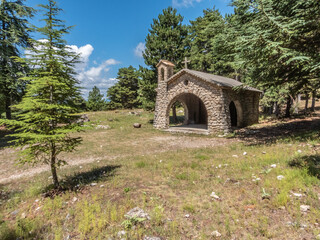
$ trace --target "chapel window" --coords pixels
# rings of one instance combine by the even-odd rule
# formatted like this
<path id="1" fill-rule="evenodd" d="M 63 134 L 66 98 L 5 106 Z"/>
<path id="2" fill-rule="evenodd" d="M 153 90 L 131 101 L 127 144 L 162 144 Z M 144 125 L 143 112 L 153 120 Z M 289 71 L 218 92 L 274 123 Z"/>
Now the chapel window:
<path id="1" fill-rule="evenodd" d="M 164 72 L 164 68 L 161 68 L 161 80 L 164 80 L 165 73 Z"/>

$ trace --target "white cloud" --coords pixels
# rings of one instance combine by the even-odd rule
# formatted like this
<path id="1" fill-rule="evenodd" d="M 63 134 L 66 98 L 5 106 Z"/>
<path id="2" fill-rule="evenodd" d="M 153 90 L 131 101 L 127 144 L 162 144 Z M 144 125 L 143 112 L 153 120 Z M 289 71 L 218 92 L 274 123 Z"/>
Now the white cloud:
<path id="1" fill-rule="evenodd" d="M 136 47 L 134 51 L 135 55 L 138 57 L 142 58 L 143 56 L 143 52 L 145 51 L 146 47 L 145 48 L 145 43 L 141 42 L 136 46 Z"/>
<path id="2" fill-rule="evenodd" d="M 112 58 L 105 60 L 99 64 L 95 59 L 91 64 L 90 58 L 94 50 L 93 46 L 87 43 L 86 45 L 79 47 L 75 45 L 68 45 L 69 49 L 75 53 L 79 55 L 79 62 L 75 66 L 75 71 L 77 74 L 75 77 L 80 81 L 80 85 L 82 88 L 82 92 L 85 98 L 88 96 L 89 91 L 91 91 L 94 86 L 98 87 L 104 95 L 105 95 L 108 88 L 115 84 L 116 79 L 108 76 L 108 72 L 110 71 L 110 67 L 114 65 L 120 64 L 120 62 Z M 40 39 L 39 42 L 45 42 L 48 40 Z M 25 54 L 29 54 L 29 51 L 25 51 Z M 90 65 L 95 65 L 91 67 Z"/>
<path id="3" fill-rule="evenodd" d="M 194 3 L 199 3 L 203 0 L 172 0 L 172 6 L 175 7 L 188 7 L 193 6 Z"/>
<path id="4" fill-rule="evenodd" d="M 89 44 L 80 47 L 73 45 L 69 46 L 74 52 L 80 55 L 80 63 L 76 64 L 75 69 L 77 74 L 76 78 L 80 81 L 80 85 L 83 89 L 82 88 L 82 92 L 86 99 L 87 95 L 88 97 L 89 90 L 90 92 L 95 85 L 100 89 L 101 93 L 105 95 L 108 88 L 113 86 L 117 79 L 108 77 L 107 74 L 110 70 L 110 66 L 119 64 L 120 62 L 112 58 L 105 60 L 100 64 L 95 60 L 91 62 L 96 66 L 90 68 L 90 57 L 94 50 L 93 46 Z"/>

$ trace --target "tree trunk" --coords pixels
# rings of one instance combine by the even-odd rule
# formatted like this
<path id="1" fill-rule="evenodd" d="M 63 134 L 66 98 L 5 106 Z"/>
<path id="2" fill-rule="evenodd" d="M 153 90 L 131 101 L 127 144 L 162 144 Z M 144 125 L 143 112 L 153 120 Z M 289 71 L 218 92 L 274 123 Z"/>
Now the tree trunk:
<path id="1" fill-rule="evenodd" d="M 309 96 L 307 92 L 305 95 L 306 100 L 305 103 L 304 114 L 307 114 L 309 100 Z"/>
<path id="2" fill-rule="evenodd" d="M 10 105 L 11 107 L 11 97 L 9 96 L 5 96 L 6 100 L 5 99 L 5 104 L 6 118 L 8 119 L 12 119 L 11 110 Z"/>
<path id="3" fill-rule="evenodd" d="M 274 113 L 276 116 L 277 118 L 279 116 L 280 112 L 280 110 L 278 102 L 274 102 Z"/>
<path id="4" fill-rule="evenodd" d="M 294 108 L 294 113 L 297 114 L 299 113 L 299 105 L 301 100 L 301 96 L 302 95 L 298 94 L 295 101 Z"/>
<path id="5" fill-rule="evenodd" d="M 287 100 L 286 110 L 285 115 L 285 117 L 289 118 L 291 116 L 290 109 L 291 111 L 292 101 L 290 95 Z"/>
<path id="6" fill-rule="evenodd" d="M 55 148 L 54 144 L 52 144 L 51 155 L 51 164 L 50 162 L 51 171 L 53 179 L 53 182 L 54 186 L 56 189 L 59 188 L 59 183 L 57 174 L 56 165 L 56 155 Z"/>
<path id="7" fill-rule="evenodd" d="M 174 103 L 172 107 L 173 117 L 173 123 L 177 123 L 177 117 L 176 110 L 176 106 Z"/>
<path id="8" fill-rule="evenodd" d="M 314 112 L 315 111 L 315 107 L 316 95 L 316 91 L 313 91 L 312 94 L 312 100 L 311 111 Z"/>

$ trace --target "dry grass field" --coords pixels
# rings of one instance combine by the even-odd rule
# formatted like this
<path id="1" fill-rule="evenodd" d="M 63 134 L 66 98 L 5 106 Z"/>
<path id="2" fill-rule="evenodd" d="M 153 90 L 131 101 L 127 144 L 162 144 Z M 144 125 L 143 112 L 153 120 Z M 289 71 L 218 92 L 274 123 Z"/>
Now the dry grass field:
<path id="1" fill-rule="evenodd" d="M 320 233 L 320 168 L 319 143 L 320 117 L 316 116 L 289 120 L 264 120 L 261 124 L 240 130 L 227 137 L 173 134 L 152 129 L 153 114 L 137 110 L 138 114 L 132 114 L 128 111 L 117 111 L 88 113 L 90 120 L 86 131 L 79 134 L 83 137 L 83 143 L 75 152 L 61 156 L 69 165 L 59 169 L 59 176 L 65 191 L 56 195 L 52 195 L 50 174 L 47 166 L 17 166 L 14 161 L 19 151 L 9 148 L 4 129 L 0 129 L 0 239 L 143 239 L 147 237 L 158 237 L 162 239 L 315 239 Z M 123 215 L 136 206 L 149 213 L 150 219 L 138 218 L 127 218 Z M 142 123 L 142 129 L 136 129 L 131 126 L 135 122 Z"/>

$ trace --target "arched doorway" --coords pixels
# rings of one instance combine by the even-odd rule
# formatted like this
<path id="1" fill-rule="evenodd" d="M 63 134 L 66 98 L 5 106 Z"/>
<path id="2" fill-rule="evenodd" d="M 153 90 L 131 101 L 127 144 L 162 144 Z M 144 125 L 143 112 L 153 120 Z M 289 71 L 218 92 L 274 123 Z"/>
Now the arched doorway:
<path id="1" fill-rule="evenodd" d="M 186 128 L 204 129 L 208 129 L 208 117 L 207 110 L 204 103 L 203 102 L 199 97 L 193 94 L 189 93 L 184 93 L 175 97 L 170 103 L 167 110 L 167 116 L 168 126 L 172 126 L 172 124 L 170 116 L 173 117 L 171 113 L 172 113 L 172 106 L 178 102 L 180 103 L 184 110 L 184 116 L 183 123 L 179 125 L 179 127 Z M 179 109 L 177 113 L 182 110 L 183 109 Z"/>
<path id="2" fill-rule="evenodd" d="M 179 126 L 184 125 L 188 123 L 188 112 L 187 107 L 183 102 L 177 101 L 173 103 L 170 110 L 169 119 L 169 126 Z"/>
<path id="3" fill-rule="evenodd" d="M 230 118 L 231 122 L 231 126 L 233 127 L 237 127 L 238 125 L 238 118 L 237 109 L 234 102 L 232 100 L 231 103 L 229 105 Z"/>

